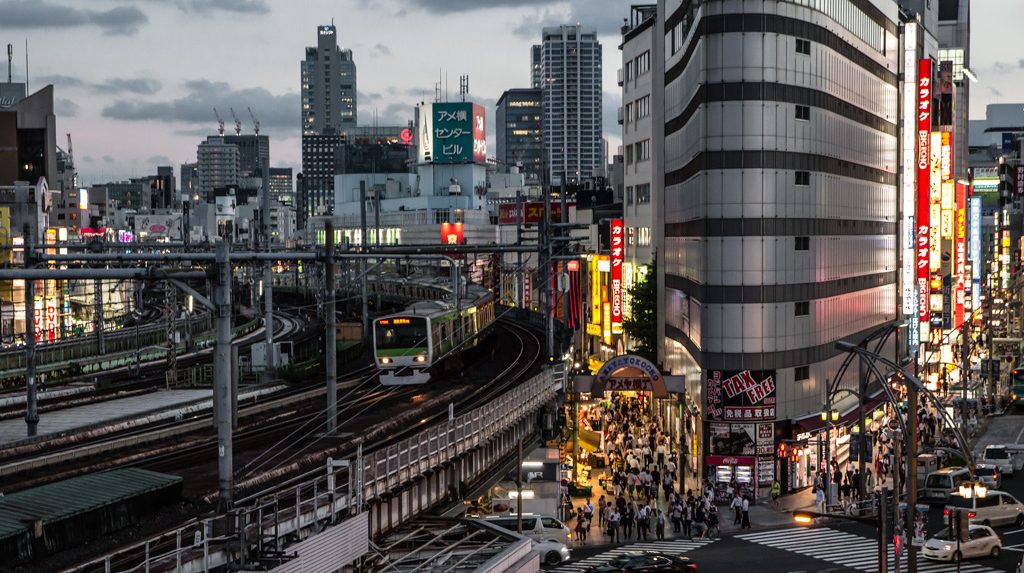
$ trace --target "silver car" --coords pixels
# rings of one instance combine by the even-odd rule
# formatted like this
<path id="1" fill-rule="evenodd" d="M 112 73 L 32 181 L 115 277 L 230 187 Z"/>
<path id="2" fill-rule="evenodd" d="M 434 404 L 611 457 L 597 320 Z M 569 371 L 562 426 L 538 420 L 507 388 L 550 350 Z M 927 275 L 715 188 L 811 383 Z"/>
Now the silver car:
<path id="1" fill-rule="evenodd" d="M 568 561 L 571 557 L 571 553 L 566 544 L 554 541 L 533 541 L 533 552 L 538 553 L 543 564 L 551 566 L 560 564 Z"/>
<path id="2" fill-rule="evenodd" d="M 975 474 L 978 481 L 979 481 L 991 489 L 1000 489 L 1002 482 L 1002 473 L 997 465 L 991 464 L 977 464 Z"/>

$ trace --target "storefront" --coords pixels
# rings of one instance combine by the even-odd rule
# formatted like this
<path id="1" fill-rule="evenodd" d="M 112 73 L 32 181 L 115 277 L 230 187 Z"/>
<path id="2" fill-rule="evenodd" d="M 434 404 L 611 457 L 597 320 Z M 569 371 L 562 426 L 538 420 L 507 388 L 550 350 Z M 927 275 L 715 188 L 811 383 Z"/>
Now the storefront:
<path id="1" fill-rule="evenodd" d="M 738 486 L 741 493 L 756 499 L 770 494 L 770 487 L 776 476 L 776 392 L 774 371 L 745 371 L 707 371 L 705 382 L 705 434 L 706 454 L 704 458 L 705 475 L 714 482 L 716 499 L 726 503 L 731 497 L 730 489 Z"/>

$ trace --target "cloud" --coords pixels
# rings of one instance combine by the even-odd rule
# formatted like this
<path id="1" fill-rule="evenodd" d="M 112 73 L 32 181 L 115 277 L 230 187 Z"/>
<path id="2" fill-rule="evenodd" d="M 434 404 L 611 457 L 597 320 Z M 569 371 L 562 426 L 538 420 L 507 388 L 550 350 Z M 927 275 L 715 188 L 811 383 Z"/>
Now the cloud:
<path id="1" fill-rule="evenodd" d="M 628 16 L 628 12 L 621 0 L 569 0 L 554 7 L 538 10 L 533 14 L 523 17 L 519 23 L 512 28 L 513 33 L 521 37 L 541 40 L 542 27 L 555 26 L 580 22 L 584 28 L 596 28 L 599 35 L 619 35 L 624 18 Z"/>
<path id="2" fill-rule="evenodd" d="M 54 103 L 55 113 L 57 116 L 65 118 L 71 118 L 76 117 L 79 109 L 79 106 L 69 99 L 57 98 Z"/>
<path id="3" fill-rule="evenodd" d="M 108 164 L 112 164 L 115 162 L 114 158 L 109 155 L 106 155 L 102 156 L 103 163 L 104 162 Z"/>
<path id="4" fill-rule="evenodd" d="M 118 100 L 101 110 L 104 118 L 128 121 L 153 121 L 204 124 L 211 126 L 204 133 L 211 133 L 216 123 L 212 108 L 218 108 L 223 118 L 229 108 L 244 110 L 250 106 L 261 123 L 261 131 L 270 135 L 284 136 L 298 131 L 300 122 L 300 96 L 295 93 L 276 95 L 261 87 L 233 89 L 230 84 L 202 79 L 185 82 L 188 93 L 183 97 L 175 100 L 151 102 L 145 101 Z"/>
<path id="5" fill-rule="evenodd" d="M 386 126 L 394 126 L 405 125 L 414 118 L 414 105 L 411 103 L 390 103 L 384 107 L 375 109 L 362 106 L 359 108 L 358 117 L 359 124 L 363 126 L 372 125 L 374 120 L 373 112 L 376 111 L 376 121 L 377 125 Z"/>
<path id="6" fill-rule="evenodd" d="M 135 6 L 118 6 L 106 11 L 85 9 L 51 3 L 44 0 L 0 0 L 0 29 L 64 28 L 94 26 L 104 29 L 108 35 L 130 35 L 136 33 L 141 25 L 148 23 L 148 17 Z"/>
<path id="7" fill-rule="evenodd" d="M 373 92 L 365 92 L 357 90 L 357 97 L 359 102 L 365 102 L 373 100 L 378 100 L 383 96 L 379 93 Z"/>
<path id="8" fill-rule="evenodd" d="M 383 44 L 377 43 L 371 50 L 369 54 L 371 58 L 372 57 L 390 56 L 392 52 L 389 47 Z"/>
<path id="9" fill-rule="evenodd" d="M 150 95 L 157 92 L 162 85 L 158 80 L 151 78 L 111 78 L 98 83 L 91 83 L 76 77 L 60 74 L 42 76 L 37 79 L 44 84 L 52 84 L 61 88 L 73 88 L 82 87 L 87 88 L 96 93 L 113 94 L 128 92 L 143 95 Z"/>
<path id="10" fill-rule="evenodd" d="M 86 163 L 94 163 L 95 159 L 91 156 L 89 155 L 84 155 L 86 156 L 82 156 L 80 160 Z"/>
<path id="11" fill-rule="evenodd" d="M 545 5 L 550 4 L 552 0 L 412 0 L 408 2 L 413 7 L 421 8 L 431 12 L 442 13 L 462 12 L 485 9 L 500 8 L 517 8 L 530 5 Z"/>
<path id="12" fill-rule="evenodd" d="M 170 165 L 173 163 L 171 159 L 164 155 L 156 155 L 149 157 L 145 162 L 150 165 Z"/>
<path id="13" fill-rule="evenodd" d="M 265 0 L 178 0 L 177 3 L 183 10 L 193 12 L 207 12 L 217 10 L 236 13 L 261 14 L 266 14 L 270 12 L 270 7 Z"/>

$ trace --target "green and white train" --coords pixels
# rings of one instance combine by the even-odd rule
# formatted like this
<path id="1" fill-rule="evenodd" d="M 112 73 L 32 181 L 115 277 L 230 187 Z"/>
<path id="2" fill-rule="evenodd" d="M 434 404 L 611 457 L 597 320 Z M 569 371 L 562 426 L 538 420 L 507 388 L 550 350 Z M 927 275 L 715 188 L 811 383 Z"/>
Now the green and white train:
<path id="1" fill-rule="evenodd" d="M 379 318 L 374 321 L 374 353 L 382 385 L 411 385 L 424 384 L 430 380 L 430 371 L 456 355 L 475 346 L 488 334 L 495 319 L 494 297 L 487 289 L 470 283 L 462 296 L 458 311 L 451 297 L 451 288 L 439 287 L 439 281 L 435 280 L 428 285 L 418 282 L 393 284 L 382 288 L 397 289 L 406 294 L 425 293 L 435 296 L 447 294 L 444 298 L 414 302 L 401 312 Z"/>

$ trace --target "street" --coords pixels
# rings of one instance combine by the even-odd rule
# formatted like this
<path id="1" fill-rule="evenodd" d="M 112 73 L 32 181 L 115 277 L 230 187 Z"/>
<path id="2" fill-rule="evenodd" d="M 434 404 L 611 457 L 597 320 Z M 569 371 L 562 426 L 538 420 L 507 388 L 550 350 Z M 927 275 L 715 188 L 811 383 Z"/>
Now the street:
<path id="1" fill-rule="evenodd" d="M 673 540 L 657 543 L 641 543 L 612 547 L 574 547 L 572 562 L 549 569 L 556 572 L 579 573 L 630 550 L 647 549 L 688 555 L 697 563 L 700 571 L 731 573 L 754 570 L 766 573 L 819 573 L 849 571 L 877 571 L 878 558 L 875 528 L 864 524 L 833 521 L 811 527 L 779 526 L 737 534 L 727 533 L 720 540 L 708 541 Z M 959 570 L 965 573 L 1013 572 L 1024 556 L 1024 528 L 1011 525 L 994 528 L 1003 540 L 1004 553 L 997 559 L 976 559 L 963 562 Z M 1024 415 L 1011 410 L 1007 415 L 991 418 L 976 441 L 975 453 L 981 451 L 986 445 L 1017 443 L 1024 437 Z M 1019 471 L 1015 477 L 1005 479 L 1000 490 L 1024 500 L 1024 471 Z M 958 571 L 955 564 L 918 559 L 918 573 L 941 573 Z M 930 511 L 928 533 L 933 534 L 943 527 L 942 505 L 933 505 Z M 902 556 L 899 570 L 895 566 L 893 547 L 889 546 L 889 572 L 907 571 L 906 555 Z"/>

